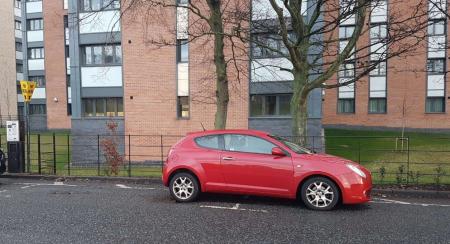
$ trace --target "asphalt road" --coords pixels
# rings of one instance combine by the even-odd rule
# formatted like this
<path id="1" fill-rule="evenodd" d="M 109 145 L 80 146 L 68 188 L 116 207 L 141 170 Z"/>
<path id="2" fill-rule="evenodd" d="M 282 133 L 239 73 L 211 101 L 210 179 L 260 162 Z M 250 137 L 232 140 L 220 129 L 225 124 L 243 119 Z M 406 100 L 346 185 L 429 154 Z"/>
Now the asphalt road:
<path id="1" fill-rule="evenodd" d="M 0 179 L 0 243 L 450 243 L 450 199 L 431 200 L 410 198 L 410 199 L 377 198 L 369 204 L 353 206 L 344 206 L 329 212 L 310 211 L 293 201 L 274 199 L 238 196 L 204 195 L 198 202 L 187 204 L 178 204 L 171 200 L 167 189 L 158 184 L 144 185 L 134 185 L 123 183 L 74 181 L 61 183 L 50 181 L 37 181 L 22 179 Z"/>

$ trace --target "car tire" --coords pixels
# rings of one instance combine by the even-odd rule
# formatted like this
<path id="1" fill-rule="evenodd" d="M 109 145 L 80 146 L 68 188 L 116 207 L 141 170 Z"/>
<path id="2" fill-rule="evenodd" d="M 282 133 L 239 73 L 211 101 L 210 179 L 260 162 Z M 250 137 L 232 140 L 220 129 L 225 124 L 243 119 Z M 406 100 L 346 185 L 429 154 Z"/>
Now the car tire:
<path id="1" fill-rule="evenodd" d="M 332 210 L 336 206 L 339 201 L 340 195 L 339 189 L 335 183 L 329 179 L 324 177 L 313 177 L 304 182 L 301 187 L 301 198 L 306 207 L 313 210 L 319 210 L 323 211 Z"/>
<path id="2" fill-rule="evenodd" d="M 169 190 L 172 197 L 175 201 L 180 202 L 190 202 L 195 201 L 198 197 L 200 190 L 199 183 L 196 177 L 192 174 L 183 172 L 184 173 L 178 173 L 173 176 L 170 182 L 169 186 Z"/>

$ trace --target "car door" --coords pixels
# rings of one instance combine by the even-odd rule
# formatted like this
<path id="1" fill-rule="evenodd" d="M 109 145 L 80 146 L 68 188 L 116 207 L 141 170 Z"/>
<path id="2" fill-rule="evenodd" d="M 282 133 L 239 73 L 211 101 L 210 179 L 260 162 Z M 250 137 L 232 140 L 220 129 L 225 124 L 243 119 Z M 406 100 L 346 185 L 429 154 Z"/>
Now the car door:
<path id="1" fill-rule="evenodd" d="M 226 189 L 226 184 L 223 175 L 221 171 L 221 156 L 223 145 L 223 140 L 221 135 L 208 135 L 195 138 L 194 140 L 198 148 L 192 152 L 192 155 L 195 159 L 201 166 L 202 170 L 204 174 L 204 183 L 206 188 L 205 191 L 222 191 Z"/>
<path id="2" fill-rule="evenodd" d="M 230 190 L 243 193 L 269 194 L 274 195 L 289 195 L 293 180 L 293 166 L 291 156 L 286 156 L 282 157 L 272 155 L 271 151 L 276 145 L 266 140 L 256 136 L 236 134 L 224 134 L 224 150 L 221 157 L 222 171 L 226 182 Z"/>

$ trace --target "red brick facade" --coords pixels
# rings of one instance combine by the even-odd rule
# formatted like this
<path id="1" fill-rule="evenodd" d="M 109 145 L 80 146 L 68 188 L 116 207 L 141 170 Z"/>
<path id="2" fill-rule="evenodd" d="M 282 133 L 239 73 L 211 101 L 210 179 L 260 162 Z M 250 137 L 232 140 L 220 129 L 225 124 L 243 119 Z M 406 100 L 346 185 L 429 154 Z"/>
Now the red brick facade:
<path id="1" fill-rule="evenodd" d="M 45 68 L 46 84 L 47 121 L 47 125 L 48 129 L 71 129 L 71 118 L 67 114 L 67 96 L 66 73 L 65 42 L 65 38 L 64 15 L 67 15 L 67 11 L 63 9 L 63 1 L 43 1 L 44 27 Z"/>
<path id="2" fill-rule="evenodd" d="M 202 123 L 206 129 L 214 129 L 215 99 L 215 86 L 213 58 L 213 49 L 210 42 L 205 43 L 205 39 L 201 38 L 194 42 L 189 43 L 189 61 L 190 119 L 177 119 L 177 105 L 176 50 L 175 46 L 164 46 L 159 48 L 149 42 L 165 39 L 173 42 L 175 38 L 174 29 L 176 24 L 174 8 L 167 8 L 164 14 L 165 18 L 164 23 L 158 23 L 148 20 L 145 16 L 137 14 L 132 17 L 126 16 L 122 19 L 123 74 L 124 82 L 124 95 L 125 129 L 126 134 L 149 135 L 161 134 L 168 135 L 183 135 L 188 132 L 202 130 Z M 248 128 L 248 79 L 237 82 L 235 77 L 230 78 L 230 100 L 228 114 L 227 128 Z"/>

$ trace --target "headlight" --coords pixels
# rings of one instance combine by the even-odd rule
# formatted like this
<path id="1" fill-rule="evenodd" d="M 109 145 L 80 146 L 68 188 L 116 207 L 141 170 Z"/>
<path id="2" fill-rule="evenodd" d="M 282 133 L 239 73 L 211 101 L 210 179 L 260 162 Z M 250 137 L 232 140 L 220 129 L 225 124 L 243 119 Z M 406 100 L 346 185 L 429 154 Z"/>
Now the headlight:
<path id="1" fill-rule="evenodd" d="M 366 178 L 366 174 L 356 166 L 352 164 L 346 164 L 347 167 L 360 176 L 364 178 Z"/>

